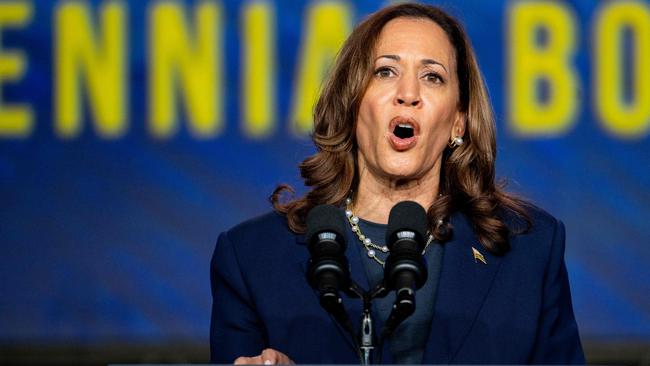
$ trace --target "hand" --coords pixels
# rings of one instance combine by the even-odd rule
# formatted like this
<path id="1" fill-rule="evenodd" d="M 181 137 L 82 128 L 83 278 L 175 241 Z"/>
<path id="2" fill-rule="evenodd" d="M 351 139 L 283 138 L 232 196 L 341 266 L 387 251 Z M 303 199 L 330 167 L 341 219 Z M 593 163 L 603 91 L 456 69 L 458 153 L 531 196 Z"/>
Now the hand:
<path id="1" fill-rule="evenodd" d="M 251 357 L 238 357 L 234 362 L 235 365 L 294 365 L 295 363 L 287 356 L 281 352 L 277 351 L 273 349 L 268 348 L 263 350 L 261 354 L 257 356 Z"/>

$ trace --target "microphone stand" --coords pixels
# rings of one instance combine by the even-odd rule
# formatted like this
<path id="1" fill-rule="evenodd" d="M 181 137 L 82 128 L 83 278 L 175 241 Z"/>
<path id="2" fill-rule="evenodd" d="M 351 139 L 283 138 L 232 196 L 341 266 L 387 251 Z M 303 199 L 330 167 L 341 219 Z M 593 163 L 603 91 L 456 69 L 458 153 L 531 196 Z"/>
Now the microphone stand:
<path id="1" fill-rule="evenodd" d="M 371 310 L 372 300 L 379 295 L 384 296 L 389 292 L 381 285 L 371 292 L 366 291 L 354 281 L 350 280 L 349 288 L 342 290 L 351 298 L 361 298 L 363 303 L 363 312 L 361 318 L 361 325 L 359 335 L 355 334 L 353 326 L 343 305 L 340 295 L 331 293 L 321 293 L 320 298 L 320 303 L 323 308 L 334 317 L 334 318 L 350 335 L 360 360 L 360 365 L 368 365 L 373 364 L 373 356 L 375 348 L 375 337 Z"/>
<path id="2" fill-rule="evenodd" d="M 372 300 L 379 297 L 385 297 L 390 291 L 384 286 L 383 282 L 379 284 L 371 291 L 366 291 L 351 279 L 349 288 L 343 291 L 351 298 L 362 298 L 363 308 L 360 331 L 357 340 L 354 330 L 341 301 L 340 296 L 334 301 L 328 301 L 329 306 L 326 306 L 321 297 L 321 304 L 350 335 L 357 350 L 360 358 L 361 365 L 370 365 L 374 363 L 374 357 L 376 346 L 376 337 L 374 331 L 374 326 L 371 309 L 372 307 Z M 383 340 L 380 338 L 378 351 L 382 351 Z M 376 357 L 381 363 L 381 353 Z M 385 326 L 382 334 L 382 338 L 386 332 Z M 392 333 L 392 329 L 388 334 Z"/>
<path id="3" fill-rule="evenodd" d="M 361 365 L 370 365 L 375 363 L 375 350 L 377 363 L 381 364 L 384 340 L 388 338 L 399 325 L 415 311 L 415 295 L 413 291 L 404 291 L 397 295 L 391 313 L 384 326 L 378 341 L 376 339 L 371 311 L 373 299 L 385 297 L 390 291 L 382 281 L 372 291 L 366 291 L 351 279 L 349 288 L 343 291 L 351 298 L 362 298 L 363 308 L 360 331 L 357 338 L 352 324 L 344 307 L 340 296 L 333 297 L 321 295 L 321 306 L 334 317 L 337 322 L 348 332 L 352 339 L 354 346 L 357 350 Z"/>
<path id="4" fill-rule="evenodd" d="M 372 300 L 379 297 L 383 298 L 390 292 L 384 285 L 382 280 L 372 291 L 364 293 L 363 300 L 363 314 L 361 322 L 361 344 L 360 348 L 363 356 L 362 365 L 374 364 L 373 356 L 375 349 L 375 339 L 374 330 L 371 313 L 371 308 Z M 380 354 L 382 350 L 381 345 L 381 340 L 380 340 L 378 349 Z M 377 359 L 381 364 L 381 354 L 377 355 Z"/>

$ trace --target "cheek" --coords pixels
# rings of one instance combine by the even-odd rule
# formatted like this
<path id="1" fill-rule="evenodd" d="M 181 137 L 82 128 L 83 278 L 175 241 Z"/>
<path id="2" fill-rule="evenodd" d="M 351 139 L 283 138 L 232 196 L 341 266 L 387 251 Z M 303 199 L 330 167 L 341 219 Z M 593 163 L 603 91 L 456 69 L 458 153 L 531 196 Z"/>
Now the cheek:
<path id="1" fill-rule="evenodd" d="M 377 140 L 382 133 L 379 118 L 381 114 L 378 106 L 372 104 L 364 101 L 360 106 L 359 113 L 357 120 L 356 134 L 359 145 L 363 142 L 370 143 Z"/>
<path id="2" fill-rule="evenodd" d="M 371 137 L 371 132 L 369 124 L 369 119 L 367 114 L 361 107 L 357 118 L 356 129 L 355 134 L 358 147 L 360 153 L 365 156 L 369 153 Z"/>
<path id="3" fill-rule="evenodd" d="M 375 161 L 378 153 L 377 148 L 378 148 L 377 137 L 376 133 L 372 127 L 367 124 L 367 121 L 363 121 L 359 120 L 357 127 L 356 134 L 356 138 L 359 155 L 360 154 L 363 156 L 365 160 Z"/>
<path id="4" fill-rule="evenodd" d="M 427 156 L 435 160 L 435 159 L 439 158 L 446 147 L 449 138 L 448 138 L 445 130 L 433 135 L 429 140 L 427 147 Z"/>
<path id="5" fill-rule="evenodd" d="M 432 127 L 429 131 L 426 145 L 427 155 L 433 157 L 440 155 L 447 145 L 451 135 L 451 131 L 453 127 L 453 119 L 454 113 L 453 112 L 444 111 L 441 119 L 432 123 Z"/>

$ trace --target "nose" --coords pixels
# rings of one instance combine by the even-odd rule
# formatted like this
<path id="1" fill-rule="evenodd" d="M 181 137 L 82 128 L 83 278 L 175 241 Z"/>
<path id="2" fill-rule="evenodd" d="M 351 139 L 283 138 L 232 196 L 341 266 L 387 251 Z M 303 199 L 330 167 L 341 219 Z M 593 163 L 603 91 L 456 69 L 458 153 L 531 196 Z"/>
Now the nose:
<path id="1" fill-rule="evenodd" d="M 419 89 L 419 85 L 416 78 L 409 78 L 405 77 L 400 80 L 397 91 L 395 97 L 395 102 L 397 105 L 401 105 L 409 107 L 416 107 L 421 105 L 421 99 Z"/>

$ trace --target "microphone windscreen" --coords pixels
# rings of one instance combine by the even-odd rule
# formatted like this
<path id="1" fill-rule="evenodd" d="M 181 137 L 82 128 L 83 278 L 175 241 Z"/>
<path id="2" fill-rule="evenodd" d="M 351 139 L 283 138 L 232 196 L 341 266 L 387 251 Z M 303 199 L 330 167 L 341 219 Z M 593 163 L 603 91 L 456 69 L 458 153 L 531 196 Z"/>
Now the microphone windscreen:
<path id="1" fill-rule="evenodd" d="M 412 231 L 419 235 L 419 240 L 424 240 L 427 232 L 428 222 L 426 212 L 422 206 L 415 202 L 411 201 L 403 201 L 396 204 L 390 211 L 386 236 L 386 243 L 390 243 L 393 235 L 401 231 Z"/>
<path id="2" fill-rule="evenodd" d="M 323 204 L 312 208 L 309 212 L 306 219 L 306 225 L 307 227 L 305 235 L 307 243 L 311 243 L 314 236 L 326 231 L 335 233 L 338 236 L 343 237 L 345 232 L 345 216 L 342 210 L 333 205 Z"/>

